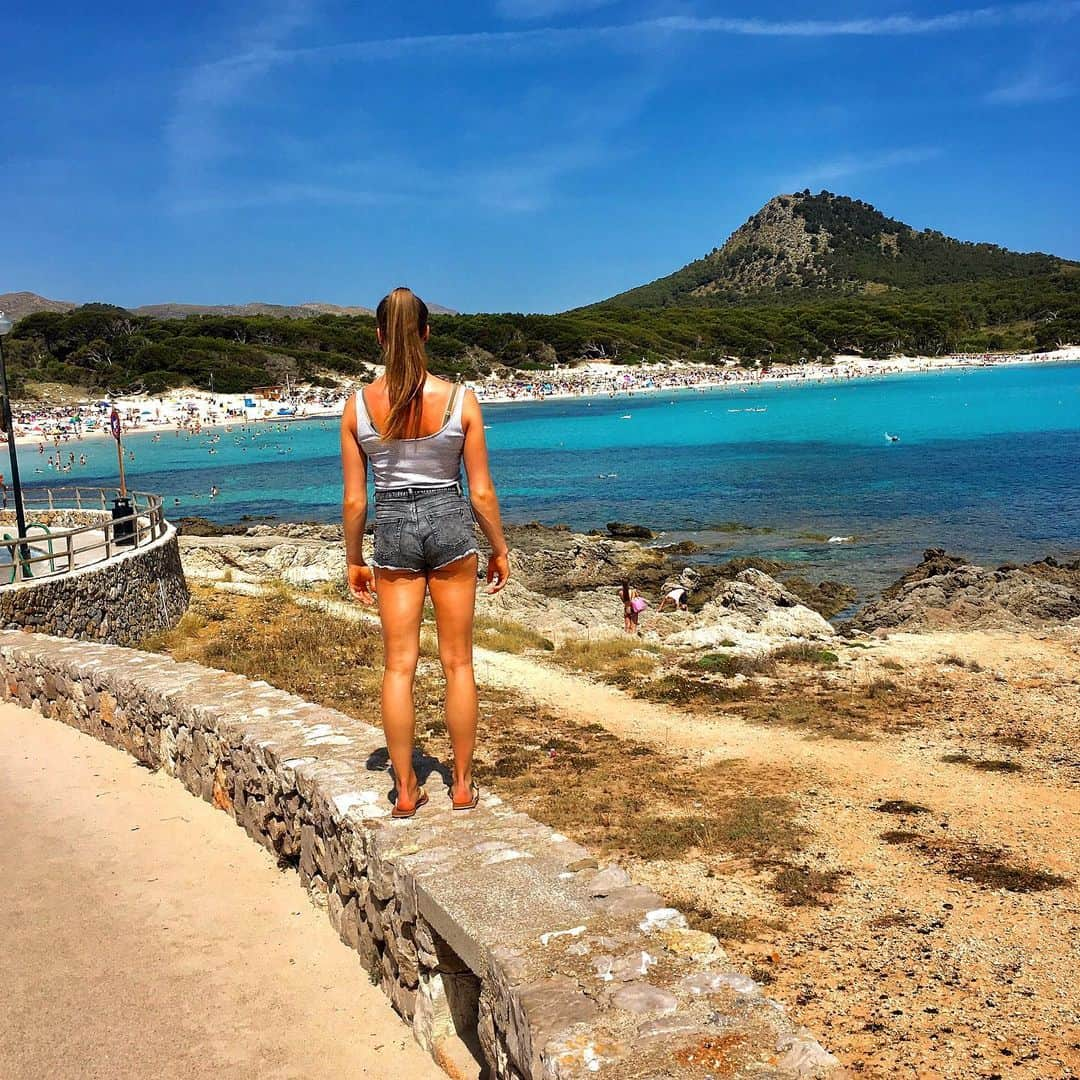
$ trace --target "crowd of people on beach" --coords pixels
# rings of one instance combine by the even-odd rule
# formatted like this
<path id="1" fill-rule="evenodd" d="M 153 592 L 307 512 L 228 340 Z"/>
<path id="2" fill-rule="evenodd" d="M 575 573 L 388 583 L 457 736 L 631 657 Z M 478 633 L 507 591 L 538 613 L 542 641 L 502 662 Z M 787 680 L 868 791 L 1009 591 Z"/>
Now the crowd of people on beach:
<path id="1" fill-rule="evenodd" d="M 123 398 L 51 405 L 34 401 L 13 406 L 13 428 L 17 438 L 30 438 L 46 443 L 59 444 L 109 432 L 109 416 L 115 404 L 124 432 L 175 430 L 198 435 L 206 427 L 235 422 L 247 423 L 280 422 L 287 420 L 340 414 L 346 400 L 356 390 L 354 385 L 329 388 L 297 386 L 291 388 L 288 398 L 253 393 L 218 395 L 195 391 L 170 396 Z"/>
<path id="2" fill-rule="evenodd" d="M 660 391 L 708 390 L 726 386 L 750 386 L 763 383 L 819 381 L 892 375 L 950 367 L 979 367 L 1054 358 L 1029 354 L 983 354 L 872 360 L 856 356 L 843 356 L 827 361 L 745 367 L 733 359 L 720 365 L 663 364 L 628 366 L 593 361 L 575 366 L 558 366 L 550 371 L 501 373 L 465 382 L 481 402 L 494 403 L 591 396 L 618 397 Z M 116 405 L 124 432 L 173 429 L 199 434 L 203 427 L 233 422 L 262 423 L 340 415 L 345 403 L 360 384 L 356 380 L 330 388 L 302 385 L 238 394 L 213 394 L 202 391 L 175 392 L 166 396 L 121 398 L 59 405 L 24 403 L 12 409 L 15 435 L 56 443 L 108 432 L 110 411 Z"/>
<path id="3" fill-rule="evenodd" d="M 968 367 L 1027 362 L 1038 358 L 1029 354 L 987 354 L 913 358 L 903 357 L 885 360 L 872 360 L 856 356 L 838 357 L 832 360 L 745 367 L 733 359 L 721 365 L 656 365 L 624 366 L 593 362 L 577 367 L 560 367 L 550 372 L 518 374 L 469 383 L 481 402 L 505 402 L 537 400 L 553 397 L 599 396 L 617 397 L 656 391 L 708 390 L 729 385 L 747 386 L 765 383 L 843 380 L 932 370 L 947 367 Z"/>

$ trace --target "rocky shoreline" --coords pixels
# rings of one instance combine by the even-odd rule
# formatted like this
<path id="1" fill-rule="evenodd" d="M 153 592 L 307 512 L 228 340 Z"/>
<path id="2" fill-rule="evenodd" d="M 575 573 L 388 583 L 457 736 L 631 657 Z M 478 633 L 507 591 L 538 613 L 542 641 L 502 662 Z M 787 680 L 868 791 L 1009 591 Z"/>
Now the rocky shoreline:
<path id="1" fill-rule="evenodd" d="M 507 588 L 495 598 L 481 594 L 481 614 L 517 623 L 551 638 L 620 636 L 623 632 L 620 585 L 625 579 L 651 602 L 641 625 L 643 640 L 690 648 L 733 647 L 758 650 L 783 641 L 931 629 L 1041 628 L 1080 620 L 1080 562 L 1060 563 L 1051 558 L 1020 566 L 980 567 L 938 548 L 926 551 L 922 562 L 852 615 L 855 588 L 835 581 L 811 582 L 781 563 L 761 558 L 737 558 L 715 563 L 695 561 L 693 545 L 654 546 L 644 527 L 611 522 L 607 533 L 584 534 L 535 522 L 506 528 L 516 571 Z M 196 518 L 179 522 L 185 571 L 195 579 L 265 583 L 278 580 L 303 589 L 342 589 L 345 567 L 340 524 L 293 523 L 219 526 Z M 659 600 L 675 586 L 688 590 L 688 611 L 658 612 Z"/>
<path id="2" fill-rule="evenodd" d="M 865 607 L 848 624 L 852 629 L 866 631 L 970 629 L 1030 629 L 1080 620 L 1080 560 L 1063 564 L 1050 557 L 1024 565 L 1006 564 L 993 569 L 979 566 L 937 548 L 925 551 L 923 561 L 883 592 L 882 596 Z"/>

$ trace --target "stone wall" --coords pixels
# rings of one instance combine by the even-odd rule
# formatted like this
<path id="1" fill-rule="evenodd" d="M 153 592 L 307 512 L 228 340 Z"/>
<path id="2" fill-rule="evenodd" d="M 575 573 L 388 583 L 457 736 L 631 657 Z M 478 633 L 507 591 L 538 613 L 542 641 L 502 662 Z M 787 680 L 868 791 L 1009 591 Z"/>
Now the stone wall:
<path id="1" fill-rule="evenodd" d="M 164 534 L 152 543 L 129 549 L 105 562 L 93 564 L 65 574 L 0 586 L 0 627 L 10 629 L 22 628 L 61 636 L 114 643 L 136 643 L 156 631 L 173 627 L 187 609 L 189 594 L 181 564 L 176 534 L 170 525 Z M 93 514 L 90 510 L 76 513 Z"/>
<path id="2" fill-rule="evenodd" d="M 136 651 L 22 633 L 0 632 L 0 690 L 3 696 L 67 722 L 179 778 L 187 788 L 228 814 L 282 863 L 298 868 L 301 881 L 425 1047 L 443 1064 L 462 1041 L 497 1080 L 560 1080 L 588 1076 L 640 1078 L 721 1076 L 749 1079 L 837 1076 L 837 1062 L 752 981 L 731 968 L 715 937 L 688 929 L 684 917 L 614 866 L 601 867 L 588 851 L 488 794 L 474 812 L 452 812 L 436 762 L 422 759 L 417 768 L 432 800 L 410 821 L 395 821 L 389 816 L 391 782 L 381 733 L 366 724 L 239 676 Z"/>

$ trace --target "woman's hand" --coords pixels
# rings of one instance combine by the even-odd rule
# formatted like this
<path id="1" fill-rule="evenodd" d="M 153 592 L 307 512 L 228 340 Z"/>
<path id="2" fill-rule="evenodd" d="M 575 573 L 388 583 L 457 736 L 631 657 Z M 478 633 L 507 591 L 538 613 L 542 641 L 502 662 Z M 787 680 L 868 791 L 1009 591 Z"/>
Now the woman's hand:
<path id="1" fill-rule="evenodd" d="M 350 591 L 357 600 L 367 606 L 374 605 L 376 590 L 374 573 L 372 568 L 364 564 L 349 564 L 348 569 L 348 583 Z"/>
<path id="2" fill-rule="evenodd" d="M 510 575 L 508 552 L 497 555 L 493 554 L 489 557 L 486 578 L 488 586 L 485 591 L 489 594 L 496 594 L 505 587 Z"/>

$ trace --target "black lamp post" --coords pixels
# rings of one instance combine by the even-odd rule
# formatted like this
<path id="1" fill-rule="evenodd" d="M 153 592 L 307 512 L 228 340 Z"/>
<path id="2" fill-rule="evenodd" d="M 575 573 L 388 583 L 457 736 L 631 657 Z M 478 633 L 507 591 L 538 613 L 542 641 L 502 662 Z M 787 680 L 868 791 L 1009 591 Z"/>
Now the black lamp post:
<path id="1" fill-rule="evenodd" d="M 18 538 L 23 539 L 26 535 L 26 527 L 14 429 L 2 344 L 3 338 L 12 328 L 12 321 L 0 310 L 0 425 L 7 436 L 10 461 L 12 488 L 14 496 Z M 25 561 L 30 558 L 30 551 L 26 543 L 20 543 L 18 557 Z M 12 555 L 16 556 L 13 548 Z"/>

